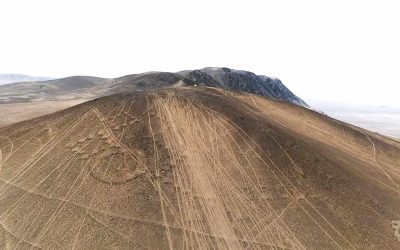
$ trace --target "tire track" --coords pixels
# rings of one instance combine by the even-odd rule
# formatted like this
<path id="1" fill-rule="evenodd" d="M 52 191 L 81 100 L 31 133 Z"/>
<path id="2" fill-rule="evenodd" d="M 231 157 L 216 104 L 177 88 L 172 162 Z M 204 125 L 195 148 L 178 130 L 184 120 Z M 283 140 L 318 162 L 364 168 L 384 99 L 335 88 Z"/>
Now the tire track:
<path id="1" fill-rule="evenodd" d="M 158 115 L 162 118 L 160 123 L 164 138 L 173 158 L 179 157 L 184 159 L 184 164 L 176 164 L 174 172 L 175 176 L 175 181 L 179 189 L 177 193 L 181 215 L 189 222 L 197 222 L 199 211 L 205 218 L 205 222 L 186 224 L 185 227 L 194 228 L 198 231 L 204 230 L 204 226 L 208 227 L 212 235 L 218 236 L 223 239 L 216 242 L 218 248 L 238 249 L 243 247 L 241 244 L 242 240 L 236 233 L 243 235 L 250 230 L 247 224 L 238 223 L 235 227 L 226 212 L 228 207 L 236 211 L 230 212 L 231 216 L 237 214 L 244 213 L 251 217 L 255 225 L 263 210 L 251 202 L 249 203 L 244 194 L 236 188 L 235 181 L 230 179 L 221 161 L 218 160 L 215 142 L 222 143 L 223 148 L 227 149 L 228 155 L 223 157 L 235 159 L 235 154 L 228 141 L 221 141 L 216 135 L 221 131 L 213 131 L 212 127 L 224 130 L 217 121 L 220 118 L 212 116 L 208 119 L 200 112 L 189 104 L 180 102 L 173 95 L 163 98 L 155 96 L 155 101 Z M 253 236 L 263 236 L 261 244 L 284 247 L 283 238 L 288 242 L 288 235 L 282 228 L 277 227 L 272 231 L 267 230 L 269 235 L 259 231 L 257 226 Z M 206 248 L 211 246 L 208 241 L 200 238 L 195 235 L 194 238 L 185 238 L 186 246 Z M 246 171 L 237 160 L 235 165 L 244 175 Z M 254 243 L 251 248 L 259 248 L 260 244 Z M 291 241 L 298 248 L 302 248 L 295 241 Z M 251 165 L 246 167 L 251 169 Z M 260 187 L 252 186 L 257 189 Z"/>

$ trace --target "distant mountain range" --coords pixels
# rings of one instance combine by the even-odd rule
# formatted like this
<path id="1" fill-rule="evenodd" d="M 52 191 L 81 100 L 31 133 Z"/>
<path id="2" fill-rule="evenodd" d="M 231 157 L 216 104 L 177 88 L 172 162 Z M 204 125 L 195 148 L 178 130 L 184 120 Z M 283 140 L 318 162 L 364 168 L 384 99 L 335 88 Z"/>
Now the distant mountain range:
<path id="1" fill-rule="evenodd" d="M 255 74 L 251 72 L 226 68 L 221 68 L 209 67 L 198 70 L 188 70 L 175 73 L 163 72 L 150 72 L 146 73 L 129 75 L 117 78 L 110 79 L 87 76 L 75 76 L 59 79 L 17 83 L 0 86 L 0 103 L 19 102 L 29 101 L 69 99 L 78 98 L 92 99 L 112 94 L 155 89 L 188 86 L 201 86 L 216 87 L 230 90 L 247 92 L 269 97 L 303 106 L 308 106 L 305 102 L 290 91 L 279 79 Z"/>
<path id="2" fill-rule="evenodd" d="M 40 81 L 44 81 L 53 79 L 55 78 L 44 77 L 32 76 L 20 74 L 0 74 L 0 84 L 6 84 L 18 82 L 23 82 Z"/>

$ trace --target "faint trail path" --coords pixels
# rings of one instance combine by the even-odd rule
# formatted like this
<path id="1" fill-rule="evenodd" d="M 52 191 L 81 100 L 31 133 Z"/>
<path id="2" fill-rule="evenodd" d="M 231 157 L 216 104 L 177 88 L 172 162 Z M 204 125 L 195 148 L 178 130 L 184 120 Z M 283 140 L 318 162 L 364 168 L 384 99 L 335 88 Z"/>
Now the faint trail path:
<path id="1" fill-rule="evenodd" d="M 307 208 L 299 203 L 300 202 L 295 201 L 300 207 L 316 224 L 326 235 L 329 238 L 340 248 L 344 248 L 338 242 L 330 233 L 326 231 L 326 228 L 321 224 L 326 224 L 326 226 L 334 231 L 338 236 L 342 238 L 347 246 L 346 247 L 350 246 L 351 248 L 355 249 L 355 247 L 335 228 L 318 210 L 309 200 L 304 197 L 304 201 L 309 205 L 311 211 L 305 209 Z M 290 196 L 295 199 L 288 189 L 290 185 L 297 193 L 301 193 L 276 164 L 269 156 L 267 156 L 268 160 L 272 163 L 272 166 L 276 169 L 279 174 L 273 172 L 274 174 Z M 233 128 L 238 130 L 243 134 L 239 134 L 246 137 L 253 143 L 255 147 L 262 150 L 258 144 L 244 131 L 240 127 L 229 124 L 227 121 L 223 121 Z M 263 160 L 263 158 L 253 149 L 252 149 L 265 164 L 267 167 L 269 164 Z M 220 115 L 219 113 L 206 107 L 211 112 Z M 314 210 L 316 216 L 312 216 L 310 212 Z M 320 217 L 322 220 L 322 222 L 317 220 L 316 217 Z M 283 180 L 287 180 L 286 181 L 288 185 L 283 184 Z M 269 116 L 268 114 L 263 111 L 260 111 Z M 278 176 L 282 176 L 282 180 L 280 177 Z M 274 120 L 272 116 L 271 119 Z M 282 126 L 286 127 L 285 125 Z"/>
<path id="2" fill-rule="evenodd" d="M 75 249 L 78 242 L 81 231 L 82 228 L 86 219 L 87 214 L 88 215 L 90 216 L 90 214 L 86 209 L 85 214 L 82 218 L 78 228 L 77 233 L 74 240 L 74 245 L 73 243 L 72 249 Z M 96 197 L 98 189 L 99 189 L 100 183 L 97 183 L 96 188 L 92 197 L 90 201 L 88 206 L 91 207 L 93 202 Z M 103 179 L 105 177 L 107 173 L 111 162 L 114 156 L 111 156 L 111 158 L 108 163 L 105 171 L 103 175 Z M 99 223 L 104 225 L 104 223 L 99 222 Z M 120 234 L 118 231 L 117 234 Z M 107 228 L 109 228 L 108 226 Z"/>
<path id="3" fill-rule="evenodd" d="M 164 115 L 164 116 L 171 128 L 170 132 L 171 136 L 177 140 L 179 147 L 175 152 L 183 152 L 188 162 L 187 166 L 187 173 L 193 182 L 192 184 L 200 196 L 207 197 L 202 204 L 209 225 L 213 233 L 226 239 L 223 241 L 217 241 L 217 245 L 220 247 L 227 247 L 233 249 L 241 248 L 224 209 L 213 183 L 209 178 L 207 165 L 200 153 L 206 151 L 198 147 L 201 145 L 205 145 L 200 137 L 197 137 L 190 127 L 184 128 L 179 124 L 179 130 L 177 127 L 176 122 L 183 122 L 188 120 L 182 117 L 183 114 L 179 107 L 180 105 L 176 103 L 168 103 L 159 101 L 162 109 L 159 113 Z M 186 207 L 187 213 L 196 214 L 195 207 Z M 204 247 L 208 244 L 204 242 L 199 244 Z M 185 110 L 185 113 L 189 114 L 194 111 Z M 185 182 L 185 177 L 182 176 L 181 182 Z M 194 218 L 187 218 L 190 220 L 197 220 Z M 204 172 L 199 169 L 204 167 Z M 195 126 L 193 129 L 198 130 Z M 170 100 L 168 101 L 172 102 L 175 100 Z M 196 121 L 196 117 L 192 117 Z M 194 134 L 196 138 L 192 138 Z"/>
<path id="4" fill-rule="evenodd" d="M 270 136 L 279 147 L 284 153 L 292 164 L 295 170 L 302 176 L 304 176 L 304 173 L 301 167 L 298 166 L 289 154 L 283 147 L 276 139 L 273 135 L 270 135 Z"/>
<path id="5" fill-rule="evenodd" d="M 370 136 L 366 133 L 363 131 L 359 130 L 368 140 L 371 144 L 372 148 L 372 152 L 373 158 L 375 162 L 384 175 L 399 189 L 396 190 L 400 190 L 400 185 L 394 181 L 390 174 L 386 171 L 385 167 L 378 161 L 377 154 L 376 146 L 374 142 Z M 400 196 L 400 193 L 399 194 Z"/>
<path id="6" fill-rule="evenodd" d="M 243 248 L 242 242 L 248 242 L 251 248 L 259 249 L 266 245 L 279 248 L 293 248 L 300 249 L 304 247 L 284 224 L 280 217 L 271 206 L 256 204 L 248 194 L 257 195 L 261 203 L 268 202 L 262 198 L 262 188 L 259 182 L 250 156 L 246 154 L 247 144 L 243 145 L 235 140 L 236 135 L 230 134 L 238 132 L 223 125 L 222 117 L 206 110 L 201 110 L 193 104 L 193 100 L 186 97 L 183 101 L 172 95 L 165 97 L 156 96 L 154 101 L 160 120 L 161 130 L 174 165 L 173 175 L 177 189 L 176 194 L 185 232 L 209 232 L 216 238 L 216 245 L 200 234 L 184 233 L 184 246 L 188 248 L 209 248 L 213 246 L 218 246 L 218 248 L 239 249 Z M 249 191 L 243 192 L 242 185 Z M 265 220 L 260 222 L 260 218 Z"/>
<path id="7" fill-rule="evenodd" d="M 10 143 L 9 144 L 11 147 L 10 151 L 7 155 L 2 162 L 3 164 L 11 157 L 14 152 L 14 144 L 11 139 L 7 136 L 6 138 L 7 138 Z"/>
<path id="8" fill-rule="evenodd" d="M 362 132 L 367 138 L 370 142 L 372 146 L 373 150 L 373 155 L 376 160 L 377 155 L 376 146 L 374 142 L 369 135 L 364 132 Z"/>
<path id="9" fill-rule="evenodd" d="M 2 157 L 3 159 L 2 155 L 2 151 L 0 148 L 0 173 L 2 168 L 3 162 Z"/>
<path id="10" fill-rule="evenodd" d="M 154 160 L 154 164 L 156 179 L 155 183 L 157 187 L 160 203 L 163 219 L 165 226 L 167 238 L 168 239 L 169 249 L 174 249 L 170 232 L 169 225 L 166 214 L 164 206 L 164 202 L 161 185 L 160 180 L 160 172 L 158 164 L 159 158 L 158 152 L 156 144 L 155 135 L 152 126 L 151 122 L 150 113 L 149 112 L 147 113 L 148 117 L 148 122 L 149 128 L 153 141 Z M 146 106 L 148 110 L 149 108 L 148 97 L 146 95 Z"/>
<path id="11" fill-rule="evenodd" d="M 91 212 L 101 214 L 107 216 L 128 220 L 136 222 L 140 222 L 153 225 L 156 226 L 165 227 L 165 225 L 164 224 L 157 221 L 147 220 L 144 218 L 129 216 L 124 215 L 115 213 L 111 211 L 99 210 L 92 206 L 77 203 L 63 198 L 59 198 L 51 196 L 52 195 L 38 193 L 24 188 L 9 182 L 7 182 L 4 180 L 0 180 L 0 182 L 3 182 L 8 184 L 9 185 L 22 190 L 27 193 L 37 195 L 47 199 L 63 202 L 70 204 L 83 209 L 87 212 Z M 180 228 L 174 227 L 175 229 L 179 229 Z"/>
<path id="12" fill-rule="evenodd" d="M 365 171 L 363 171 L 356 167 L 350 164 L 351 165 L 347 165 L 362 174 L 367 176 L 376 182 L 390 189 L 400 195 L 400 189 L 396 188 L 391 185 L 389 185 L 380 179 L 373 176 Z M 274 118 L 274 116 L 262 110 L 253 98 L 252 96 L 251 98 L 255 105 L 259 107 L 260 112 L 267 116 L 275 122 L 283 127 L 292 130 L 294 129 L 289 125 L 291 124 L 285 124 Z M 342 145 L 338 144 L 335 144 L 336 148 L 337 147 L 344 152 L 348 152 L 350 155 L 354 152 L 350 152 L 349 153 L 347 148 Z M 371 163 L 370 159 L 367 160 L 363 158 L 358 158 L 361 160 Z M 376 149 L 375 144 L 373 144 L 373 148 L 372 153 L 375 152 L 376 155 Z M 323 139 L 325 138 L 321 137 L 323 142 L 324 141 Z M 388 177 L 390 181 L 390 179 L 392 178 Z M 359 132 L 363 133 L 362 131 Z M 331 140 L 330 143 L 332 143 Z"/>
<path id="13" fill-rule="evenodd" d="M 4 231 L 16 239 L 23 242 L 27 244 L 31 247 L 35 249 L 35 248 L 40 249 L 44 249 L 39 246 L 32 243 L 23 239 L 21 239 L 16 235 L 9 229 L 5 226 L 3 222 L 0 222 L 0 226 L 2 227 Z"/>
<path id="14" fill-rule="evenodd" d="M 61 135 L 56 139 L 49 140 L 49 142 L 44 145 L 34 152 L 31 156 L 20 168 L 10 179 L 10 181 L 15 182 L 21 178 L 25 174 L 39 161 L 58 145 L 65 138 L 70 135 L 71 131 L 76 127 L 89 116 L 91 112 L 86 112 L 81 118 L 76 121 L 71 125 L 65 129 Z M 5 191 L 3 186 L 1 186 L 0 189 L 0 193 L 3 193 L 7 191 L 6 189 Z"/>

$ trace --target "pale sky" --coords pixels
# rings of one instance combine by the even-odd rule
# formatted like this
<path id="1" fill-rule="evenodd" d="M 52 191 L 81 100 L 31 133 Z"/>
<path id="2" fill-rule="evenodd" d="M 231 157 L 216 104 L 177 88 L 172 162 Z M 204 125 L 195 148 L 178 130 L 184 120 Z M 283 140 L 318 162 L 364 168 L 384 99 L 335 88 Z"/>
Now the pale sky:
<path id="1" fill-rule="evenodd" d="M 148 71 L 176 71 L 214 66 L 221 66 L 252 71 L 259 74 L 277 77 L 296 94 L 305 100 L 319 100 L 400 106 L 400 1 L 337 0 L 327 1 L 318 0 L 234 1 L 203 0 L 199 1 L 179 0 L 142 1 L 36 0 L 0 0 L 0 73 L 17 73 L 55 77 L 75 75 L 88 75 L 111 77 Z"/>

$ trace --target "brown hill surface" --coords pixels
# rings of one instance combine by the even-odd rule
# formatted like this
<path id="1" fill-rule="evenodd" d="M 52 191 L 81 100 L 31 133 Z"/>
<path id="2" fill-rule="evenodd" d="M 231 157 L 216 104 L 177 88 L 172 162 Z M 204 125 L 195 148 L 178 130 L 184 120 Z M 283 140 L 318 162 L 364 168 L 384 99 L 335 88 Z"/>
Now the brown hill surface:
<path id="1" fill-rule="evenodd" d="M 254 95 L 202 87 L 190 87 L 110 96 L 98 99 L 43 117 L 0 128 L 0 247 L 21 248 L 154 248 L 158 249 L 207 248 L 235 249 L 296 248 L 332 249 L 367 248 L 393 249 L 400 246 L 391 224 L 393 220 L 400 220 L 400 143 L 332 119 L 304 108 Z"/>

